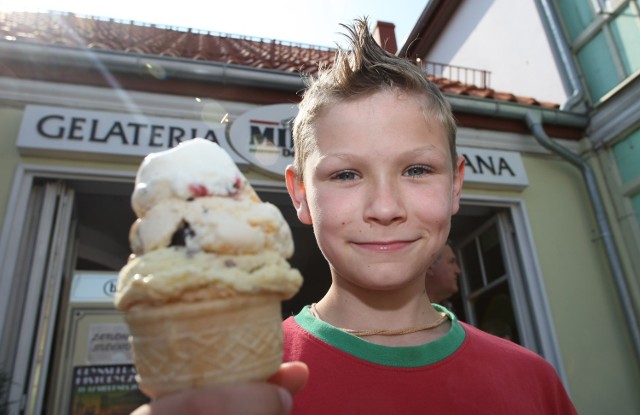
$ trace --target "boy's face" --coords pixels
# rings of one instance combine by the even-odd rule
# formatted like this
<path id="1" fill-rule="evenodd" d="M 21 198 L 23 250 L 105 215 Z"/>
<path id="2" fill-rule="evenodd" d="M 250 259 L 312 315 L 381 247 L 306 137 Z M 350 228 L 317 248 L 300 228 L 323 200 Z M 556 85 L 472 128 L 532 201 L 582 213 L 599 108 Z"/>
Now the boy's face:
<path id="1" fill-rule="evenodd" d="M 368 290 L 385 290 L 401 288 L 410 285 L 424 289 L 424 273 L 445 244 L 449 232 L 451 216 L 457 212 L 464 171 L 463 159 L 459 157 L 456 166 L 452 166 L 446 134 L 439 122 L 427 122 L 418 99 L 395 91 L 383 91 L 352 101 L 338 103 L 327 109 L 316 121 L 317 149 L 306 159 L 303 184 L 290 167 L 286 174 L 287 186 L 302 223 L 312 224 L 320 248 L 331 265 L 334 281 Z"/>

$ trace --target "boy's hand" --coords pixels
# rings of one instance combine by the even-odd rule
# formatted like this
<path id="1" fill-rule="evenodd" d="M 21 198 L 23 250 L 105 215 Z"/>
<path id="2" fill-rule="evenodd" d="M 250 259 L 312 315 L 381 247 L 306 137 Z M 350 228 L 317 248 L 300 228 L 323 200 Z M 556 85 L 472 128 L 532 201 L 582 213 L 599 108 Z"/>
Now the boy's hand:
<path id="1" fill-rule="evenodd" d="M 154 401 L 137 409 L 132 415 L 206 414 L 225 415 L 239 414 L 246 415 L 284 415 L 290 412 L 292 405 L 292 396 L 302 389 L 308 378 L 309 372 L 307 366 L 301 362 L 290 362 L 282 364 L 278 372 L 269 379 L 268 383 L 259 382 L 213 387 L 173 394 Z"/>

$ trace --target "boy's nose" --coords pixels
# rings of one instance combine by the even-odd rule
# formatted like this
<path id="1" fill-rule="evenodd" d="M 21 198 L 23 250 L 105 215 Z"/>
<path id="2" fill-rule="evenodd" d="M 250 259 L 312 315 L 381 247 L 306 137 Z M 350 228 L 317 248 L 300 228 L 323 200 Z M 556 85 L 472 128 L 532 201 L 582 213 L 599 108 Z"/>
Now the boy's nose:
<path id="1" fill-rule="evenodd" d="M 400 190 L 393 182 L 382 181 L 371 185 L 368 190 L 369 193 L 367 198 L 368 202 L 365 208 L 365 220 L 370 221 L 374 221 L 383 224 L 389 224 L 398 221 L 404 221 L 406 218 L 406 212 Z"/>

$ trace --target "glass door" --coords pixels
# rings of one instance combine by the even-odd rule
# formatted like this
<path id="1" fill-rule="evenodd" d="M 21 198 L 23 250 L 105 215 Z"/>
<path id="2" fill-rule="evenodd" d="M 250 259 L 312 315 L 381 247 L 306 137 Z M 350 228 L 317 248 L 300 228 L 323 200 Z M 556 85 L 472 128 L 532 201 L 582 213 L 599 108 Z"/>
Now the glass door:
<path id="1" fill-rule="evenodd" d="M 28 286 L 22 291 L 25 295 L 11 298 L 11 310 L 22 310 L 20 323 L 17 327 L 18 340 L 14 345 L 12 367 L 12 382 L 9 397 L 10 413 L 23 413 L 36 414 L 41 413 L 46 381 L 49 367 L 61 286 L 67 266 L 67 255 L 70 241 L 69 236 L 73 226 L 72 215 L 74 203 L 74 191 L 61 182 L 52 182 L 34 183 L 27 209 L 25 224 L 31 231 L 25 232 L 21 242 L 20 253 L 16 269 L 23 274 L 21 278 Z"/>
<path id="2" fill-rule="evenodd" d="M 509 236 L 513 228 L 510 223 L 507 212 L 498 211 L 478 227 L 470 231 L 467 237 L 458 243 L 458 254 L 462 271 L 461 282 L 461 301 L 464 313 L 464 319 L 471 324 L 485 331 L 523 345 L 522 330 L 523 322 L 517 312 L 517 307 L 513 305 L 518 301 L 514 292 L 513 281 L 520 278 L 516 253 Z"/>

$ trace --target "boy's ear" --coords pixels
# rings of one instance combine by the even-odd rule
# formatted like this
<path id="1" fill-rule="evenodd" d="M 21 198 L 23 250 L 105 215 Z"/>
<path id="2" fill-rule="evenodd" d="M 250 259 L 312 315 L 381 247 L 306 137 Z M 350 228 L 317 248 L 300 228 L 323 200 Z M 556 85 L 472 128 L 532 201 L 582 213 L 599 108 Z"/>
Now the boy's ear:
<path id="1" fill-rule="evenodd" d="M 452 199 L 452 215 L 458 212 L 460 205 L 460 201 L 461 193 L 463 185 L 465 170 L 465 160 L 463 156 L 458 156 L 454 167 Z"/>
<path id="2" fill-rule="evenodd" d="M 306 192 L 304 182 L 300 180 L 292 165 L 286 167 L 285 175 L 285 179 L 288 192 L 291 198 L 298 217 L 301 222 L 308 225 L 313 224 L 308 206 Z"/>

